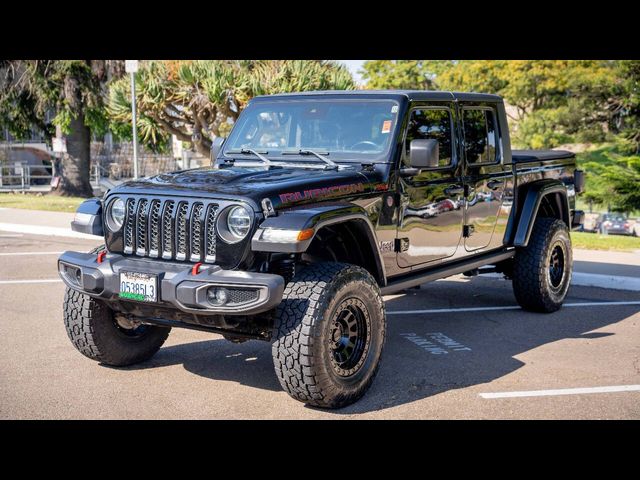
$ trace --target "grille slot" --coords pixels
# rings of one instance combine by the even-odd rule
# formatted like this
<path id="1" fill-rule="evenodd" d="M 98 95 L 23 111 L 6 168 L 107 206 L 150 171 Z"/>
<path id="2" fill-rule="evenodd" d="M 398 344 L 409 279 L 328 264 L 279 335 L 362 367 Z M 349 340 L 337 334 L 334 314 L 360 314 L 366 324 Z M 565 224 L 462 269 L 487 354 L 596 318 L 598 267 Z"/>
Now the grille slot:
<path id="1" fill-rule="evenodd" d="M 212 263 L 216 261 L 216 234 L 215 225 L 218 207 L 217 205 L 210 205 L 207 210 L 205 226 L 206 232 L 205 261 Z"/>
<path id="2" fill-rule="evenodd" d="M 173 226 L 173 215 L 175 206 L 175 202 L 170 200 L 165 202 L 162 219 L 162 259 L 173 259 L 173 237 L 174 239 L 172 224 Z"/>
<path id="3" fill-rule="evenodd" d="M 187 222 L 188 204 L 185 202 L 180 202 L 177 208 L 176 229 L 176 253 L 175 258 L 178 260 L 185 260 L 187 255 Z"/>
<path id="4" fill-rule="evenodd" d="M 135 199 L 128 199 L 126 205 L 126 214 L 124 232 L 123 234 L 124 238 L 124 252 L 129 254 L 133 253 L 133 235 L 135 220 L 135 208 L 136 204 Z"/>
<path id="5" fill-rule="evenodd" d="M 159 200 L 153 200 L 151 203 L 149 219 L 150 228 L 149 229 L 149 256 L 156 258 L 159 256 L 160 234 L 160 206 L 161 204 Z"/>
<path id="6" fill-rule="evenodd" d="M 192 208 L 190 220 L 191 230 L 191 234 L 190 239 L 191 243 L 190 248 L 190 260 L 194 262 L 202 261 L 202 246 L 203 240 L 202 235 L 203 231 L 202 222 L 203 203 L 195 203 Z"/>
<path id="7" fill-rule="evenodd" d="M 145 198 L 139 201 L 137 212 L 136 241 L 136 254 L 140 256 L 145 256 L 147 249 L 147 225 L 148 213 L 147 208 L 149 203 Z"/>
<path id="8" fill-rule="evenodd" d="M 125 198 L 125 218 L 123 228 L 123 239 L 124 253 L 147 257 L 184 261 L 214 263 L 216 259 L 217 234 L 216 223 L 219 205 L 210 201 L 173 199 L 149 198 L 138 196 Z"/>

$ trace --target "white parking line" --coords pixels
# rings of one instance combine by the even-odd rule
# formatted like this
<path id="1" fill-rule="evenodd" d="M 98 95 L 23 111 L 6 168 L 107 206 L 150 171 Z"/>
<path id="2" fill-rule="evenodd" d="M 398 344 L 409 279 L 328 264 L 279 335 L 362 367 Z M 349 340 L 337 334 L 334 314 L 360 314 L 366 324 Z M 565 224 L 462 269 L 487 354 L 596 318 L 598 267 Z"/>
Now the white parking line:
<path id="1" fill-rule="evenodd" d="M 60 279 L 37 279 L 35 280 L 0 280 L 0 284 L 4 285 L 17 284 L 23 284 L 44 283 L 55 283 L 62 282 L 62 280 Z"/>
<path id="2" fill-rule="evenodd" d="M 450 308 L 415 310 L 409 310 L 387 311 L 387 315 L 407 315 L 414 314 L 437 313 L 473 312 L 486 311 L 519 310 L 522 308 L 519 306 L 496 306 L 494 307 L 472 307 Z M 591 302 L 569 303 L 563 304 L 563 307 L 580 307 L 603 306 L 628 305 L 640 305 L 640 301 L 612 301 L 608 302 Z"/>
<path id="3" fill-rule="evenodd" d="M 570 395 L 583 394 L 604 393 L 629 392 L 640 391 L 640 385 L 624 385 L 620 386 L 610 386 L 583 388 L 575 388 L 527 391 L 499 392 L 489 393 L 482 393 L 478 394 L 483 398 L 488 399 L 506 398 L 529 397 L 547 396 Z"/>
<path id="4" fill-rule="evenodd" d="M 59 255 L 63 253 L 63 252 L 59 251 L 61 252 L 18 252 L 0 253 L 0 256 L 20 256 L 39 255 Z"/>

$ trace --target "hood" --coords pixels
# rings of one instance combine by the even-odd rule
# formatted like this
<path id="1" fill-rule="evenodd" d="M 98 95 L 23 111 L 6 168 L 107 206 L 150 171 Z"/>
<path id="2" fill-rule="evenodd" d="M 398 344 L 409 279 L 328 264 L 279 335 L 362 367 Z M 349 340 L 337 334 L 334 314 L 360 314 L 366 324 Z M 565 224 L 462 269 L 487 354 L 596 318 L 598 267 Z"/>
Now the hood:
<path id="1" fill-rule="evenodd" d="M 131 193 L 204 197 L 234 199 L 242 198 L 252 200 L 258 206 L 264 197 L 270 198 L 274 207 L 289 206 L 327 199 L 335 199 L 373 191 L 387 190 L 386 175 L 389 165 L 379 164 L 372 171 L 362 172 L 359 166 L 342 170 L 323 170 L 277 167 L 254 167 L 250 168 L 234 167 L 215 169 L 209 167 L 163 174 L 124 183 L 110 191 L 110 195 L 117 193 Z"/>

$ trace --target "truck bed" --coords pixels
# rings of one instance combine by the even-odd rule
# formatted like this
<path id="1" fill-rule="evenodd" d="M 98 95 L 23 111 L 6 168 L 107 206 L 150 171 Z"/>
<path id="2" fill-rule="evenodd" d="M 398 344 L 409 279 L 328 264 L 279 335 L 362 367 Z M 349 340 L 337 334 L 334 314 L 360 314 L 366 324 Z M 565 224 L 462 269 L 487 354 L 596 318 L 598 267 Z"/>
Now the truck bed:
<path id="1" fill-rule="evenodd" d="M 512 162 L 516 163 L 538 162 L 559 159 L 575 158 L 575 154 L 569 151 L 561 150 L 512 150 Z"/>

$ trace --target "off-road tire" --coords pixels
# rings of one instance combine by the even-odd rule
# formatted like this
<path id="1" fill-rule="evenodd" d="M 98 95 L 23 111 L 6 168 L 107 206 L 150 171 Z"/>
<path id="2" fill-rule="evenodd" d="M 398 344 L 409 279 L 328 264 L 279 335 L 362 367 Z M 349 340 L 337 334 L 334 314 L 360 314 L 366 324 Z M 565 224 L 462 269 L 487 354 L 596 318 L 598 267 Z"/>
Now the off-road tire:
<path id="1" fill-rule="evenodd" d="M 560 309 L 565 298 L 570 285 L 572 270 L 572 250 L 569 229 L 563 221 L 554 218 L 540 217 L 535 222 L 527 247 L 518 249 L 514 258 L 513 273 L 513 288 L 516 299 L 521 307 L 526 310 L 549 313 Z M 550 262 L 555 249 L 557 256 L 561 251 L 563 258 L 562 268 L 556 270 L 563 273 L 560 280 L 556 275 L 555 286 L 551 274 Z"/>
<path id="2" fill-rule="evenodd" d="M 292 397 L 309 405 L 326 408 L 341 408 L 353 403 L 363 396 L 372 383 L 378 370 L 386 334 L 386 323 L 385 310 L 379 287 L 373 277 L 363 268 L 348 264 L 332 262 L 322 262 L 309 265 L 300 270 L 286 286 L 282 302 L 276 312 L 272 349 L 275 371 L 281 385 Z M 357 364 L 351 369 L 339 367 L 333 349 L 336 344 L 336 327 L 342 311 L 355 308 L 360 319 L 365 318 L 366 328 L 357 328 L 366 332 L 366 340 Z M 364 345 L 358 339 L 357 344 Z"/>
<path id="3" fill-rule="evenodd" d="M 167 327 L 144 325 L 144 329 L 139 335 L 131 335 L 124 332 L 115 321 L 114 312 L 102 302 L 68 287 L 65 292 L 64 305 L 64 322 L 67 333 L 71 341 L 78 351 L 87 357 L 107 365 L 122 367 L 142 362 L 150 358 L 156 353 L 166 340 L 171 329 Z"/>

